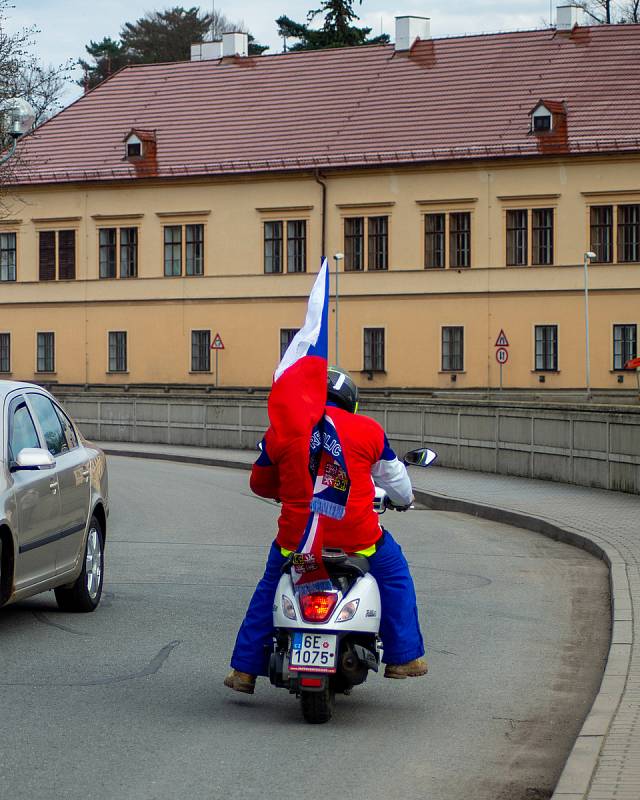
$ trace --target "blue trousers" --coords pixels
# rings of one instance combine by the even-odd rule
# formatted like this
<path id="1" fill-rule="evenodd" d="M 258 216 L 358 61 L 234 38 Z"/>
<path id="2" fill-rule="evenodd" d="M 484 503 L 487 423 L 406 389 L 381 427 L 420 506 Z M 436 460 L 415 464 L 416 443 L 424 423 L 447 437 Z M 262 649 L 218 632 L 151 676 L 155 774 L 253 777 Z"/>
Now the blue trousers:
<path id="1" fill-rule="evenodd" d="M 384 648 L 383 662 L 394 664 L 402 664 L 425 655 L 424 644 L 419 624 L 415 591 L 408 564 L 400 547 L 390 534 L 386 532 L 375 554 L 369 558 L 370 572 L 376 580 L 380 589 L 382 611 L 380 627 L 380 635 Z M 272 647 L 273 625 L 273 602 L 280 576 L 280 570 L 286 559 L 274 543 L 270 550 L 264 574 L 257 586 L 238 634 L 231 660 L 231 668 L 254 675 L 267 675 L 268 659 Z"/>

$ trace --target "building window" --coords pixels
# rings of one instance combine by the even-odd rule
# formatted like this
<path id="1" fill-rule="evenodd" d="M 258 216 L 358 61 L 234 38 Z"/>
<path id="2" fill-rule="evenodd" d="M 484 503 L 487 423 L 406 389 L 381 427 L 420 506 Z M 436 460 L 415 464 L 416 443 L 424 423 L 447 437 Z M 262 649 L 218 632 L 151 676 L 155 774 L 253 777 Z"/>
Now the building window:
<path id="1" fill-rule="evenodd" d="M 295 328 L 289 328 L 285 329 L 280 329 L 280 359 L 282 359 L 286 351 L 294 337 L 298 332 L 299 329 Z"/>
<path id="2" fill-rule="evenodd" d="M 120 228 L 120 278 L 127 278 L 137 277 L 138 247 L 138 229 L 134 227 Z"/>
<path id="3" fill-rule="evenodd" d="M 99 230 L 99 276 L 103 279 L 116 278 L 117 237 L 117 228 L 104 228 Z"/>
<path id="4" fill-rule="evenodd" d="M 204 275 L 204 224 L 185 225 L 186 254 L 185 252 L 186 274 L 189 276 Z"/>
<path id="5" fill-rule="evenodd" d="M 554 372 L 558 370 L 558 325 L 542 325 L 540 326 L 535 326 L 535 371 L 552 371 Z"/>
<path id="6" fill-rule="evenodd" d="M 211 330 L 193 330 L 191 337 L 191 372 L 210 372 Z"/>
<path id="7" fill-rule="evenodd" d="M 466 268 L 471 266 L 471 212 L 438 212 L 425 214 L 424 265 L 426 269 L 445 268 Z"/>
<path id="8" fill-rule="evenodd" d="M 590 208 L 590 250 L 596 254 L 597 261 L 605 263 L 613 261 L 613 206 L 595 206 Z"/>
<path id="9" fill-rule="evenodd" d="M 528 211 L 525 209 L 507 210 L 506 215 L 507 249 L 507 266 L 520 266 L 527 265 L 528 261 Z"/>
<path id="10" fill-rule="evenodd" d="M 58 231 L 39 231 L 39 280 L 44 281 L 56 280 L 56 275 L 59 280 L 68 280 L 75 279 L 76 260 L 75 247 L 75 230 L 62 230 Z"/>
<path id="11" fill-rule="evenodd" d="M 364 328 L 364 359 L 363 370 L 370 372 L 385 372 L 385 332 L 383 328 Z"/>
<path id="12" fill-rule="evenodd" d="M 450 268 L 463 268 L 470 267 L 470 220 L 471 216 L 469 212 L 458 212 L 449 214 L 449 220 L 450 234 L 449 238 L 450 254 Z"/>
<path id="13" fill-rule="evenodd" d="M 464 328 L 461 326 L 447 326 L 442 328 L 442 371 L 464 371 Z"/>
<path id="14" fill-rule="evenodd" d="M 344 219 L 344 244 L 345 260 L 344 267 L 345 271 L 363 271 L 366 262 L 368 271 L 384 271 L 388 269 L 389 257 L 389 216 L 373 216 L 371 217 L 350 217 Z M 368 232 L 365 238 L 365 223 Z"/>
<path id="15" fill-rule="evenodd" d="M 553 265 L 553 209 L 532 209 L 532 265 Z"/>
<path id="16" fill-rule="evenodd" d="M 164 226 L 164 276 L 180 276 L 182 273 L 182 226 L 178 225 Z"/>
<path id="17" fill-rule="evenodd" d="M 264 222 L 264 272 L 270 274 L 282 273 L 285 261 L 287 273 L 299 273 L 306 272 L 307 248 L 307 220 L 289 220 L 285 221 L 272 221 Z M 286 224 L 286 253 L 284 234 Z"/>
<path id="18" fill-rule="evenodd" d="M 99 228 L 99 274 L 101 279 L 111 279 L 116 278 L 118 274 L 122 278 L 137 277 L 138 249 L 138 229 L 133 227 L 125 228 Z M 119 255 L 119 271 L 118 268 L 118 253 Z"/>
<path id="19" fill-rule="evenodd" d="M 306 272 L 306 220 L 292 220 L 287 222 L 287 272 L 292 273 Z"/>
<path id="20" fill-rule="evenodd" d="M 548 114 L 540 114 L 533 117 L 533 129 L 534 133 L 547 132 L 551 130 L 551 123 L 552 119 L 551 114 L 547 113 Z"/>
<path id="21" fill-rule="evenodd" d="M 425 268 L 445 268 L 445 225 L 446 215 L 442 213 L 425 214 Z"/>
<path id="22" fill-rule="evenodd" d="M 0 373 L 11 373 L 11 333 L 0 333 Z"/>
<path id="23" fill-rule="evenodd" d="M 613 370 L 623 370 L 625 365 L 628 361 L 637 357 L 637 324 L 621 325 L 617 324 L 613 326 Z"/>
<path id="24" fill-rule="evenodd" d="M 127 333 L 124 331 L 113 331 L 108 333 L 109 359 L 109 372 L 127 372 Z"/>
<path id="25" fill-rule="evenodd" d="M 283 223 L 280 221 L 264 222 L 264 269 L 265 273 L 281 273 L 283 268 L 282 264 L 283 260 Z"/>
<path id="26" fill-rule="evenodd" d="M 75 279 L 75 230 L 62 230 L 58 232 L 58 278 L 61 280 L 70 280 Z"/>
<path id="27" fill-rule="evenodd" d="M 16 233 L 0 233 L 0 281 L 16 281 Z"/>
<path id="28" fill-rule="evenodd" d="M 55 334 L 52 332 L 37 332 L 37 372 L 50 373 L 55 372 Z"/>
<path id="29" fill-rule="evenodd" d="M 353 217 L 344 219 L 344 248 L 345 252 L 344 267 L 345 271 L 362 271 L 364 268 L 364 217 Z"/>
<path id="30" fill-rule="evenodd" d="M 388 270 L 388 216 L 368 217 L 368 270 Z"/>
<path id="31" fill-rule="evenodd" d="M 622 205 L 618 206 L 618 262 L 640 262 L 640 205 Z"/>
<path id="32" fill-rule="evenodd" d="M 190 276 L 204 275 L 204 224 L 188 224 L 186 225 L 170 225 L 164 226 L 164 275 L 168 277 L 174 277 L 183 275 L 183 262 L 185 265 L 185 275 Z"/>
<path id="33" fill-rule="evenodd" d="M 535 208 L 533 209 L 512 209 L 506 211 L 506 266 L 547 265 L 552 265 L 554 261 L 554 208 Z M 529 241 L 531 241 L 531 251 L 529 255 Z"/>
<path id="34" fill-rule="evenodd" d="M 127 158 L 138 158 L 142 156 L 142 145 L 140 141 L 132 141 L 127 143 Z"/>

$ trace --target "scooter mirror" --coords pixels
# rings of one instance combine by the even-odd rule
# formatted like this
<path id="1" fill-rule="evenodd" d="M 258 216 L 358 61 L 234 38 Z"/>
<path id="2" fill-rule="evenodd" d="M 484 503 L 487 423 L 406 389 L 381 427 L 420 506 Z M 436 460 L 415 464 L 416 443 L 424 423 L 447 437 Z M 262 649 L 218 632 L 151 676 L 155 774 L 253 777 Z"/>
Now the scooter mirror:
<path id="1" fill-rule="evenodd" d="M 422 448 L 407 452 L 404 457 L 404 463 L 407 465 L 411 465 L 424 467 L 428 467 L 436 461 L 438 456 L 435 452 L 427 448 Z"/>

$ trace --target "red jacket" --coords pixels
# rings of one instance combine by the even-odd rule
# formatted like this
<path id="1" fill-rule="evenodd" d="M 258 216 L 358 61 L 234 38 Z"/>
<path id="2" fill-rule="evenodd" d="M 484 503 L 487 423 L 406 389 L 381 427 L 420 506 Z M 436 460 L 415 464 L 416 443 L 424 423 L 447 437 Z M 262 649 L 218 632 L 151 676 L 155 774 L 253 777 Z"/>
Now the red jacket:
<path id="1" fill-rule="evenodd" d="M 382 459 L 395 460 L 395 455 L 389 446 L 382 428 L 376 421 L 366 416 L 352 414 L 332 405 L 328 410 L 337 430 L 342 446 L 351 485 L 345 516 L 340 521 L 322 517 L 324 545 L 328 547 L 340 547 L 349 552 L 363 550 L 374 544 L 381 534 L 378 516 L 373 510 L 374 488 L 371 472 L 374 465 Z M 253 467 L 250 482 L 251 489 L 257 495 L 268 498 L 278 498 L 282 503 L 276 540 L 279 546 L 293 551 L 298 547 L 310 512 L 313 486 L 308 467 L 309 459 L 309 440 L 300 438 L 281 449 L 270 428 L 263 439 L 263 451 Z"/>

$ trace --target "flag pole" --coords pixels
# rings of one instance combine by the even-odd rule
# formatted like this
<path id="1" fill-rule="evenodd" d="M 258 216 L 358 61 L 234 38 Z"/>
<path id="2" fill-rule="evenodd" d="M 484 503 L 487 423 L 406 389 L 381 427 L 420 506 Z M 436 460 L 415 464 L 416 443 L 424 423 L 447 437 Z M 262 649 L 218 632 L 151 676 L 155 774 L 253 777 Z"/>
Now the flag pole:
<path id="1" fill-rule="evenodd" d="M 336 366 L 339 366 L 339 265 L 340 261 L 344 259 L 344 253 L 334 253 L 335 269 L 335 362 Z"/>

